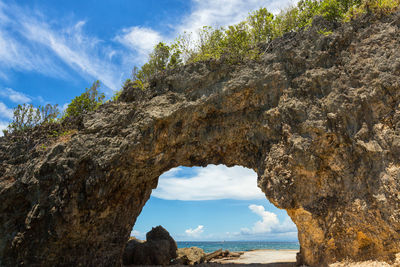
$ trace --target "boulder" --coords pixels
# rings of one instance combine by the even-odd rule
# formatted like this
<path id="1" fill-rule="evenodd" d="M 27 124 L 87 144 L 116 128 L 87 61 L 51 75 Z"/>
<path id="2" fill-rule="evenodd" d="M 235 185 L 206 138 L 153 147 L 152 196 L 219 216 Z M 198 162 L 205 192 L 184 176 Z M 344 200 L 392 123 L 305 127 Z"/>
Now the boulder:
<path id="1" fill-rule="evenodd" d="M 177 247 L 176 243 L 173 238 L 169 235 L 168 231 L 161 226 L 157 226 L 150 231 L 146 235 L 146 241 L 142 241 L 135 238 L 131 238 L 128 242 L 125 249 L 123 256 L 123 261 L 124 265 L 169 265 L 173 259 L 177 258 Z"/>
<path id="2" fill-rule="evenodd" d="M 150 231 L 146 234 L 146 238 L 147 242 L 155 242 L 155 243 L 159 241 L 165 240 L 168 242 L 169 254 L 172 258 L 176 258 L 177 254 L 177 245 L 175 241 L 170 235 L 168 231 L 161 226 L 157 226 Z"/>
<path id="3" fill-rule="evenodd" d="M 178 249 L 177 254 L 177 258 L 175 262 L 176 264 L 191 265 L 199 264 L 204 262 L 205 255 L 206 255 L 202 248 L 195 247 L 192 247 L 188 248 L 182 248 Z"/>

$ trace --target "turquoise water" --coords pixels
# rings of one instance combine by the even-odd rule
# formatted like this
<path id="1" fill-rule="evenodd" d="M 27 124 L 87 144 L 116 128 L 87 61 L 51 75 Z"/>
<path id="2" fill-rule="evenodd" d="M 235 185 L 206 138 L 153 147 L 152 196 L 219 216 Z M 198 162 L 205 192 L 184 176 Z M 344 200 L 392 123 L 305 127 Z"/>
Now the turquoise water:
<path id="1" fill-rule="evenodd" d="M 284 249 L 299 250 L 300 247 L 298 242 L 274 242 L 252 241 L 236 241 L 214 242 L 205 242 L 187 241 L 189 242 L 177 241 L 178 248 L 191 247 L 198 247 L 203 249 L 207 253 L 209 253 L 219 249 L 227 250 L 232 251 L 246 251 L 258 249 L 271 249 L 280 250 Z"/>

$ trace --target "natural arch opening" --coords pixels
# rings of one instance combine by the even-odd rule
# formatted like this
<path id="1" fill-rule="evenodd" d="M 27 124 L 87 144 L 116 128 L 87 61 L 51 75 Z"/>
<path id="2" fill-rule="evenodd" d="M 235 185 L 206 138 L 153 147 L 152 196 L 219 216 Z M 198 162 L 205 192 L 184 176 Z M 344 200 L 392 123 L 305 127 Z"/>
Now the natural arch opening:
<path id="1" fill-rule="evenodd" d="M 299 246 L 297 235 L 297 228 L 285 211 L 276 207 L 266 199 L 265 195 L 257 185 L 257 175 L 253 170 L 239 166 L 211 165 L 204 167 L 176 167 L 162 174 L 159 178 L 157 188 L 153 190 L 150 198 L 145 205 L 134 226 L 131 235 L 144 241 L 146 232 L 158 225 L 162 225 L 177 242 L 178 248 L 197 247 L 203 249 L 205 253 L 210 253 L 220 249 L 232 252 L 255 250 L 256 255 L 247 255 L 238 260 L 243 263 L 271 263 L 271 252 L 263 250 L 274 250 L 274 258 L 291 262 L 295 262 Z M 229 257 L 225 257 L 225 262 L 233 261 Z"/>

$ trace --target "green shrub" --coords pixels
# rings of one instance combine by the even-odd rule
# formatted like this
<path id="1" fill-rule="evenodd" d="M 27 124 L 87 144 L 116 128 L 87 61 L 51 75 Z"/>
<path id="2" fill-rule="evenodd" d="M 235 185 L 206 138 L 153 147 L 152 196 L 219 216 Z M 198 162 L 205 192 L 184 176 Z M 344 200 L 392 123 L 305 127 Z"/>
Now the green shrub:
<path id="1" fill-rule="evenodd" d="M 310 26 L 315 16 L 321 16 L 330 21 L 347 21 L 361 14 L 367 13 L 386 14 L 393 12 L 400 6 L 400 0 L 300 0 L 296 6 L 292 6 L 275 16 L 264 7 L 250 13 L 246 20 L 226 28 L 214 28 L 206 25 L 198 31 L 198 39 L 194 39 L 191 33 L 184 32 L 170 46 L 162 42 L 158 43 L 150 54 L 149 59 L 141 68 L 133 67 L 131 78 L 126 80 L 123 87 L 134 86 L 142 89 L 146 88 L 151 77 L 157 73 L 188 63 L 211 59 L 218 59 L 224 55 L 233 64 L 248 59 L 253 59 L 263 52 L 257 49 L 259 42 L 268 42 L 289 32 L 297 31 Z M 58 107 L 50 105 L 36 108 L 31 105 L 23 104 L 15 107 L 13 120 L 5 131 L 12 132 L 24 131 L 44 123 L 49 123 L 57 121 L 59 114 Z M 104 94 L 98 92 L 101 82 L 97 81 L 82 94 L 74 98 L 65 111 L 63 118 L 73 118 L 94 110 L 104 102 Z M 328 28 L 318 30 L 320 34 L 328 35 L 332 33 Z M 117 91 L 112 98 L 113 102 L 117 100 L 122 91 Z"/>
<path id="2" fill-rule="evenodd" d="M 265 8 L 260 8 L 260 9 L 250 13 L 249 17 L 247 18 L 247 22 L 250 27 L 250 36 L 253 46 L 262 41 L 271 41 L 274 37 L 274 15 Z"/>
<path id="3" fill-rule="evenodd" d="M 60 113 L 57 103 L 56 105 L 47 104 L 46 106 L 40 106 L 39 105 L 38 110 L 40 110 L 41 116 L 41 123 L 52 123 L 57 121 L 59 117 Z"/>
<path id="4" fill-rule="evenodd" d="M 23 132 L 31 129 L 39 125 L 56 122 L 57 119 L 60 113 L 58 107 L 58 105 L 54 105 L 48 104 L 45 106 L 39 106 L 36 108 L 31 104 L 18 105 L 18 106 L 14 108 L 13 117 L 12 122 L 8 126 L 4 133 Z"/>
<path id="5" fill-rule="evenodd" d="M 161 42 L 159 42 L 155 47 L 153 51 L 150 55 L 149 65 L 151 66 L 153 74 L 154 72 L 165 70 L 168 64 L 170 56 L 170 48 L 165 43 Z"/>
<path id="6" fill-rule="evenodd" d="M 99 93 L 98 88 L 100 87 L 100 83 L 97 79 L 90 88 L 86 88 L 85 92 L 78 96 L 74 98 L 68 106 L 63 117 L 64 118 L 70 118 L 77 117 L 83 114 L 85 114 L 98 108 L 104 101 L 105 97 L 103 93 Z"/>
<path id="7" fill-rule="evenodd" d="M 273 39 L 277 37 L 281 36 L 286 33 L 289 32 L 297 30 L 298 26 L 298 15 L 299 11 L 298 8 L 294 7 L 289 7 L 287 10 L 283 11 L 275 17 L 274 21 L 273 22 Z"/>
<path id="8" fill-rule="evenodd" d="M 177 66 L 181 63 L 180 54 L 179 50 L 172 51 L 171 47 L 160 41 L 155 47 L 151 54 L 149 56 L 149 61 L 146 63 L 139 69 L 135 66 L 132 72 L 132 81 L 134 85 L 143 89 L 150 78 L 155 74 L 168 68 L 172 68 Z"/>
<path id="9" fill-rule="evenodd" d="M 185 63 L 189 61 L 192 56 L 193 56 L 194 52 L 192 36 L 192 33 L 190 33 L 184 32 L 182 35 L 178 36 L 175 40 L 171 45 L 171 50 L 172 48 L 173 53 L 179 53 L 180 61 L 181 63 Z"/>
<path id="10" fill-rule="evenodd" d="M 197 39 L 192 38 L 192 33 L 185 33 L 179 37 L 169 46 L 162 42 L 157 45 L 149 57 L 149 61 L 139 69 L 136 69 L 136 74 L 132 76 L 132 81 L 134 85 L 141 88 L 145 88 L 150 77 L 160 71 L 170 68 L 174 68 L 180 65 L 210 59 L 217 59 L 224 55 L 228 56 L 229 62 L 234 63 L 247 59 L 255 59 L 261 51 L 256 50 L 259 42 L 268 42 L 286 33 L 300 30 L 311 26 L 314 16 L 321 16 L 330 21 L 347 21 L 353 17 L 366 12 L 384 13 L 386 14 L 394 11 L 400 5 L 400 0 L 300 0 L 296 6 L 292 6 L 275 16 L 265 8 L 260 9 L 250 13 L 246 20 L 235 25 L 230 26 L 226 28 L 214 28 L 209 26 L 205 26 L 199 30 Z M 331 33 L 329 30 L 325 29 L 319 32 L 326 35 Z"/>
<path id="11" fill-rule="evenodd" d="M 116 102 L 120 96 L 122 92 L 122 90 L 119 90 L 115 92 L 111 99 L 111 101 Z"/>
<path id="12" fill-rule="evenodd" d="M 194 62 L 206 60 L 213 58 L 219 58 L 222 54 L 224 52 L 223 41 L 226 36 L 223 28 L 217 28 L 215 29 L 209 26 L 205 26 L 198 31 L 198 39 L 193 48 L 192 54 L 189 58 L 189 62 Z"/>
<path id="13" fill-rule="evenodd" d="M 296 21 L 296 26 L 295 30 L 310 26 L 312 22 L 313 17 L 320 14 L 321 1 L 311 0 L 301 0 L 298 2 L 297 9 L 298 9 Z"/>
<path id="14" fill-rule="evenodd" d="M 397 9 L 399 8 L 400 2 L 399 0 L 360 0 L 360 4 L 357 5 L 349 8 L 349 11 L 346 17 L 346 21 L 357 15 L 368 12 L 371 12 L 379 14 L 388 14 L 393 12 Z"/>
<path id="15" fill-rule="evenodd" d="M 251 44 L 251 40 L 249 32 L 249 25 L 245 22 L 241 22 L 241 23 L 231 26 L 225 31 L 226 36 L 222 41 L 222 45 L 224 52 L 226 52 L 229 57 L 229 59 L 235 62 L 244 60 L 247 57 L 252 55 Z"/>

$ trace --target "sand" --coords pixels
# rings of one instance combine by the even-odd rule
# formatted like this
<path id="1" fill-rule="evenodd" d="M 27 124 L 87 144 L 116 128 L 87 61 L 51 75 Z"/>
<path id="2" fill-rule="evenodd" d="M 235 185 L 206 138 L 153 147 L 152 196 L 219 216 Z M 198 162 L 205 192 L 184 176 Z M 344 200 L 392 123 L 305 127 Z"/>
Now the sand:
<path id="1" fill-rule="evenodd" d="M 296 256 L 297 250 L 254 250 L 252 251 L 247 251 L 239 258 L 226 260 L 222 259 L 211 263 L 204 263 L 195 266 L 202 267 L 237 267 L 244 266 L 256 267 L 260 266 L 273 267 L 296 267 Z M 329 265 L 329 267 L 387 267 L 393 266 L 400 267 L 400 252 L 398 258 L 394 266 L 384 262 L 375 261 L 355 262 L 349 262 L 345 261 L 332 264 Z M 172 265 L 178 267 L 183 265 Z M 308 267 L 304 265 L 303 265 L 303 267 Z"/>
<path id="2" fill-rule="evenodd" d="M 296 256 L 297 250 L 255 250 L 253 251 L 246 251 L 240 258 L 221 261 L 218 262 L 226 266 L 236 266 L 234 267 L 250 265 L 253 267 L 256 266 L 279 267 L 292 267 L 296 266 Z M 376 261 L 354 262 L 340 262 L 328 265 L 331 267 L 381 267 L 400 266 L 400 253 L 399 258 L 396 262 L 398 264 L 391 265 L 387 263 L 383 262 Z"/>
<path id="3" fill-rule="evenodd" d="M 284 267 L 295 266 L 296 260 L 296 255 L 299 250 L 255 250 L 253 251 L 247 251 L 237 259 L 232 259 L 220 261 L 218 262 L 226 264 L 228 263 L 239 264 L 267 264 L 267 266 L 275 266 Z"/>

